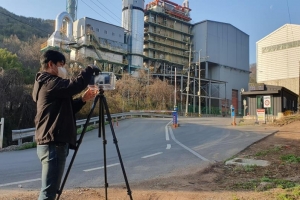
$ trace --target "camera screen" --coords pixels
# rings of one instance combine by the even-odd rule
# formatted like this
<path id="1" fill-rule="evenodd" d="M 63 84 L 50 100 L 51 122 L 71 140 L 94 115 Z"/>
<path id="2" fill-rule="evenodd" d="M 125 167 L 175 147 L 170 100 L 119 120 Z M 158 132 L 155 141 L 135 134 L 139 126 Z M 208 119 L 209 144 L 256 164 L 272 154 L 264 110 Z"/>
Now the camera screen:
<path id="1" fill-rule="evenodd" d="M 89 85 L 93 85 L 99 87 L 100 87 L 105 90 L 114 90 L 115 88 L 115 84 L 116 78 L 113 72 L 103 72 L 95 77 L 94 75 L 90 81 Z"/>
<path id="2" fill-rule="evenodd" d="M 94 84 L 101 85 L 106 84 L 110 84 L 110 74 L 106 74 L 102 73 L 102 74 L 97 75 L 99 76 L 95 76 L 94 80 Z"/>

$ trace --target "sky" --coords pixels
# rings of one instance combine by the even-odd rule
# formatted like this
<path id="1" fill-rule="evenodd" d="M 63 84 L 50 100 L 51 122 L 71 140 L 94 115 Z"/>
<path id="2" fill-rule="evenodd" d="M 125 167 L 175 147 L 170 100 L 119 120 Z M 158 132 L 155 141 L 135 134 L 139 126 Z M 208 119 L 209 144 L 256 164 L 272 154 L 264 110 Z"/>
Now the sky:
<path id="1" fill-rule="evenodd" d="M 300 8 L 300 0 L 189 0 L 189 5 L 192 10 L 190 13 L 192 19 L 192 23 L 196 23 L 205 20 L 211 20 L 230 24 L 249 35 L 249 64 L 256 63 L 256 42 L 271 33 L 285 24 L 296 24 L 300 25 L 300 16 L 299 12 Z M 32 17 L 44 19 L 55 19 L 58 14 L 66 10 L 66 0 L 0 0 L 0 6 L 17 15 L 28 17 Z M 77 14 L 77 18 L 88 17 L 116 25 L 121 27 L 122 7 L 122 0 L 78 0 Z M 183 0 L 171 0 L 175 3 L 182 5 Z M 151 1 L 153 0 L 145 0 L 145 5 Z"/>

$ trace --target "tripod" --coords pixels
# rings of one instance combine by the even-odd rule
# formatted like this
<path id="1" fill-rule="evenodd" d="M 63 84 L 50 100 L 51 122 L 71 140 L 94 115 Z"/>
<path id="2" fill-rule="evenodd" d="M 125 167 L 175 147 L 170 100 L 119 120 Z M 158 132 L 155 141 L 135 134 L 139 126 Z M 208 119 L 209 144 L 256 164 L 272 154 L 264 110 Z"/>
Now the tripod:
<path id="1" fill-rule="evenodd" d="M 113 138 L 113 141 L 116 147 L 117 152 L 119 160 L 122 170 L 126 185 L 127 189 L 127 193 L 129 196 L 131 200 L 133 199 L 132 194 L 128 181 L 123 163 L 118 145 L 118 143 L 114 130 L 112 122 L 112 120 L 108 107 L 106 99 L 104 95 L 104 90 L 101 88 L 99 88 L 99 93 L 95 98 L 91 109 L 79 139 L 78 139 L 76 147 L 68 168 L 66 172 L 65 176 L 61 185 L 61 187 L 57 193 L 58 193 L 56 200 L 59 200 L 60 196 L 61 195 L 68 176 L 74 161 L 83 138 L 88 124 L 89 122 L 94 109 L 97 102 L 99 99 L 99 128 L 98 137 L 102 136 L 103 144 L 104 164 L 104 168 L 105 190 L 105 199 L 107 200 L 107 190 L 108 186 L 107 179 L 107 174 L 106 153 L 106 146 L 107 142 L 105 132 L 105 123 L 104 110 L 106 111 L 107 119 L 109 123 Z"/>

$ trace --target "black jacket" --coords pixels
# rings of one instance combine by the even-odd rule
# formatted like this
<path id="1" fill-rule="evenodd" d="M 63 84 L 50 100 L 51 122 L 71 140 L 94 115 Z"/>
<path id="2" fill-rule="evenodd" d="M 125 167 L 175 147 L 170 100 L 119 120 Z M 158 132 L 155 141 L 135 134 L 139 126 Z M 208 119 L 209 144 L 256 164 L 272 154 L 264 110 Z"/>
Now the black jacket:
<path id="1" fill-rule="evenodd" d="M 35 119 L 36 130 L 35 137 L 37 144 L 46 144 L 50 142 L 64 142 L 70 144 L 70 148 L 74 149 L 76 145 L 76 136 L 77 132 L 76 125 L 75 113 L 81 109 L 85 103 L 81 99 L 81 98 L 73 100 L 72 96 L 79 93 L 86 88 L 93 74 L 93 68 L 88 67 L 80 73 L 75 79 L 64 79 L 46 72 L 40 72 L 36 75 L 34 87 L 32 95 L 33 99 L 37 104 L 37 113 Z"/>

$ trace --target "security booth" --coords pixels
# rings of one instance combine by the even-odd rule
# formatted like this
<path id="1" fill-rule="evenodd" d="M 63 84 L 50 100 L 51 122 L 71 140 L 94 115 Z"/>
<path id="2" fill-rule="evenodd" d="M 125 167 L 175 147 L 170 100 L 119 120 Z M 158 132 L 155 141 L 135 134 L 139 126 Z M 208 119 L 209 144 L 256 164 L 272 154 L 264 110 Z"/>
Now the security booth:
<path id="1" fill-rule="evenodd" d="M 243 102 L 243 105 L 245 109 L 244 118 L 251 119 L 256 119 L 260 114 L 264 112 L 267 121 L 280 118 L 286 112 L 296 112 L 298 105 L 298 95 L 284 87 L 271 85 L 266 85 L 262 83 L 249 83 L 249 91 L 241 91 L 241 98 Z"/>

